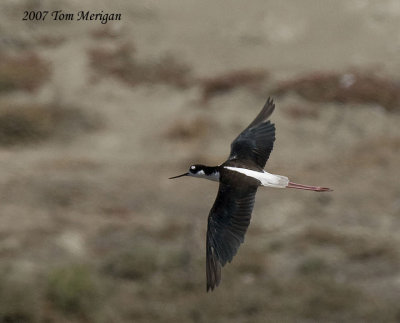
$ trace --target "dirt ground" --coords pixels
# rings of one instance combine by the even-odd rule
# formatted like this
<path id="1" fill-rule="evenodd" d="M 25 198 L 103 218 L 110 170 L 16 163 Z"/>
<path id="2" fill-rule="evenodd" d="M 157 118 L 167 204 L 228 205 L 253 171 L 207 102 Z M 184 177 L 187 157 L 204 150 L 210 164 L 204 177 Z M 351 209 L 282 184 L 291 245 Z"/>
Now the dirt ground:
<path id="1" fill-rule="evenodd" d="M 2 0 L 0 8 L 0 322 L 400 322 L 400 170 L 400 2 L 396 0 L 284 1 L 143 1 L 98 1 Z M 266 169 L 272 173 L 285 175 L 295 182 L 332 187 L 335 191 L 328 193 L 263 188 L 258 191 L 251 224 L 246 239 L 232 263 L 223 268 L 221 285 L 212 293 L 205 293 L 205 236 L 207 217 L 218 190 L 217 183 L 189 178 L 167 180 L 171 176 L 183 173 L 193 163 L 217 165 L 228 157 L 230 142 L 256 115 L 269 95 L 273 97 L 277 107 L 271 118 L 277 127 L 277 140 Z M 74 12 L 73 21 L 54 21 L 49 14 L 44 21 L 23 21 L 24 11 Z M 76 21 L 78 11 L 121 13 L 121 21 Z"/>

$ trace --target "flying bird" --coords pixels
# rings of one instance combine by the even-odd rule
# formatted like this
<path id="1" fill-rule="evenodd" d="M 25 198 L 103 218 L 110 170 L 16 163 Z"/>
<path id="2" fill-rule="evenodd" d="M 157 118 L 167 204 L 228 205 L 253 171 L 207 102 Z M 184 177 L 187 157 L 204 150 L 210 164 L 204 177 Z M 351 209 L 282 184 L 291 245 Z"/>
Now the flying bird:
<path id="1" fill-rule="evenodd" d="M 218 166 L 207 166 L 198 164 L 192 165 L 187 173 L 169 178 L 172 179 L 187 176 L 197 177 L 219 182 L 219 188 L 216 199 L 209 213 L 206 240 L 206 267 L 207 291 L 214 289 L 221 282 L 221 268 L 235 256 L 241 243 L 243 243 L 245 234 L 249 225 L 258 187 L 262 186 L 280 188 L 290 188 L 323 192 L 332 191 L 329 188 L 299 184 L 292 182 L 285 176 L 277 175 L 266 172 L 264 168 L 273 148 L 275 137 L 275 125 L 268 120 L 275 108 L 273 100 L 269 98 L 260 112 L 247 128 L 243 130 L 231 144 L 230 155 L 226 161 Z"/>

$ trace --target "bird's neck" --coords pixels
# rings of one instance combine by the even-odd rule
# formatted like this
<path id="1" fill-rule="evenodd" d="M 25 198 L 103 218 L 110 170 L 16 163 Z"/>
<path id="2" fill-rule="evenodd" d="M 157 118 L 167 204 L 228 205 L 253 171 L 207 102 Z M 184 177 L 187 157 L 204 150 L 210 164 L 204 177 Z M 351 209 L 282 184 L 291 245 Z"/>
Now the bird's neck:
<path id="1" fill-rule="evenodd" d="M 201 171 L 200 171 L 196 174 L 192 175 L 192 176 L 206 179 L 219 182 L 220 176 L 219 167 L 217 166 L 204 166 Z"/>

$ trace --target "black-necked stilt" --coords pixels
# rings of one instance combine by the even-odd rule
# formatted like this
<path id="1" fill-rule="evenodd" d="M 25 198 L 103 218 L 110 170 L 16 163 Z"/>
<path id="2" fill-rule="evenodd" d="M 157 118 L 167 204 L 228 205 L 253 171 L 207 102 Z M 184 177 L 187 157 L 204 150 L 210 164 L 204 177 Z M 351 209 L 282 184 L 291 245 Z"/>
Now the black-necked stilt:
<path id="1" fill-rule="evenodd" d="M 213 290 L 219 283 L 221 279 L 221 267 L 232 260 L 244 238 L 247 229 L 250 222 L 251 215 L 254 204 L 256 191 L 259 186 L 300 189 L 320 192 L 331 191 L 331 189 L 323 187 L 298 184 L 289 181 L 287 177 L 268 173 L 263 169 L 273 148 L 275 137 L 275 126 L 268 119 L 274 110 L 275 106 L 272 99 L 269 98 L 261 111 L 253 121 L 232 143 L 229 158 L 219 166 L 212 167 L 201 165 L 192 165 L 187 173 L 169 178 L 171 179 L 186 176 L 198 177 L 220 182 L 218 193 L 214 204 L 209 213 L 206 240 L 206 266 L 207 290 Z"/>

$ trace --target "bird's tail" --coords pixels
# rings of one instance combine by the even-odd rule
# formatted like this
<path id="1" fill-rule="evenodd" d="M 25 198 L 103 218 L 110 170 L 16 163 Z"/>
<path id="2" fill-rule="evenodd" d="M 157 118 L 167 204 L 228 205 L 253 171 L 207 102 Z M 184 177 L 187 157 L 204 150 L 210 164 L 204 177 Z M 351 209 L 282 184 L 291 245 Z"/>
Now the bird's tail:
<path id="1" fill-rule="evenodd" d="M 282 188 L 286 188 L 289 183 L 289 179 L 285 176 L 267 173 L 268 172 L 264 172 L 264 176 L 260 179 L 261 183 L 261 185 L 269 187 Z"/>

